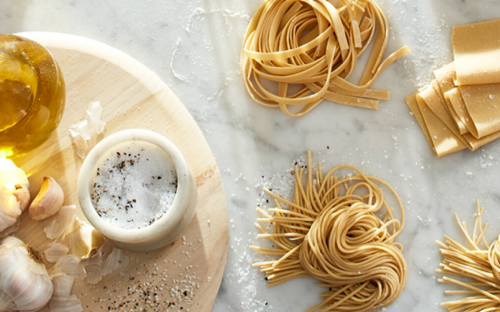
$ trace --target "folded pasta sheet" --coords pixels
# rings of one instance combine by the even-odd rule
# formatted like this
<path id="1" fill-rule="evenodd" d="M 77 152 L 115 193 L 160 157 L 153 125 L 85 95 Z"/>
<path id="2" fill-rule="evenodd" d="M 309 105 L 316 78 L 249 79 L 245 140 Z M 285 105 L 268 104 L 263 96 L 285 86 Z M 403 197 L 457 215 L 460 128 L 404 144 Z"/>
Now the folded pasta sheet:
<path id="1" fill-rule="evenodd" d="M 455 71 L 455 67 L 453 62 L 433 72 L 439 85 L 440 92 L 438 92 L 442 97 L 448 111 L 452 117 L 454 122 L 456 126 L 459 130 L 460 134 L 465 134 L 469 132 L 465 124 L 455 110 L 452 105 L 449 98 L 445 97 L 446 93 L 455 88 L 453 81 L 453 76 Z"/>
<path id="2" fill-rule="evenodd" d="M 473 125 L 472 129 L 469 129 L 472 135 L 478 139 L 482 138 L 495 132 L 500 131 L 500 84 L 486 84 L 482 85 L 474 85 L 458 86 L 467 110 L 472 120 Z"/>
<path id="3" fill-rule="evenodd" d="M 452 44 L 456 70 L 455 83 L 460 86 L 463 85 L 472 85 L 483 84 L 500 83 L 500 19 L 491 21 L 454 27 L 452 34 Z"/>
<path id="4" fill-rule="evenodd" d="M 450 103 L 450 109 L 460 120 L 465 127 L 466 128 L 466 132 L 460 134 L 465 134 L 470 132 L 469 129 L 473 128 L 474 125 L 463 100 L 460 91 L 456 87 L 444 93 L 444 96 L 447 102 Z"/>
<path id="5" fill-rule="evenodd" d="M 454 27 L 452 37 L 453 52 L 455 60 L 434 72 L 436 80 L 415 94 L 405 99 L 417 119 L 437 156 L 440 157 L 462 149 L 466 147 L 473 151 L 487 143 L 500 138 L 500 20 Z"/>
<path id="6" fill-rule="evenodd" d="M 407 103 L 422 129 L 434 152 L 437 157 L 441 157 L 466 148 L 466 147 L 453 133 L 432 111 L 421 96 L 415 94 L 406 98 Z M 428 88 L 433 88 L 428 86 L 424 91 Z"/>

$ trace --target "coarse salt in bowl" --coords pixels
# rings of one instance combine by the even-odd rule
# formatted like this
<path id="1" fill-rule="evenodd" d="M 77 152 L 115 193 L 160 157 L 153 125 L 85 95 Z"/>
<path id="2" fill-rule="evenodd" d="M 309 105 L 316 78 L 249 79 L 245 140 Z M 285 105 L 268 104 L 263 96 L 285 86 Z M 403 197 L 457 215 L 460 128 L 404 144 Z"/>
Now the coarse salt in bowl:
<path id="1" fill-rule="evenodd" d="M 78 178 L 78 194 L 81 207 L 88 220 L 100 233 L 120 247 L 136 251 L 147 251 L 163 247 L 172 242 L 189 224 L 195 212 L 197 193 L 196 181 L 191 169 L 181 153 L 173 143 L 163 136 L 155 132 L 141 129 L 131 129 L 115 133 L 105 138 L 94 147 L 85 159 Z"/>

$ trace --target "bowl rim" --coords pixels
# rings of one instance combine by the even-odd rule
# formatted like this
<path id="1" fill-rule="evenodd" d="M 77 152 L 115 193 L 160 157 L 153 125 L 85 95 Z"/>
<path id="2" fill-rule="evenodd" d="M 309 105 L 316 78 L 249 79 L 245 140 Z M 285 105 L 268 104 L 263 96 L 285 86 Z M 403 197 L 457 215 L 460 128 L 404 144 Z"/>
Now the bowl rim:
<path id="1" fill-rule="evenodd" d="M 89 153 L 82 164 L 78 178 L 78 196 L 81 208 L 86 217 L 92 226 L 106 237 L 115 241 L 134 244 L 148 241 L 173 231 L 182 219 L 186 210 L 186 204 L 190 196 L 189 191 L 189 179 L 190 173 L 189 168 L 183 156 L 179 150 L 172 142 L 162 135 L 150 130 L 140 129 L 127 129 L 111 134 L 99 142 Z M 122 229 L 102 219 L 94 208 L 90 197 L 92 176 L 96 166 L 101 157 L 115 147 L 124 143 L 135 141 L 144 141 L 152 144 L 163 150 L 166 154 L 170 156 L 177 174 L 177 190 L 172 205 L 164 216 L 150 225 L 140 229 Z"/>

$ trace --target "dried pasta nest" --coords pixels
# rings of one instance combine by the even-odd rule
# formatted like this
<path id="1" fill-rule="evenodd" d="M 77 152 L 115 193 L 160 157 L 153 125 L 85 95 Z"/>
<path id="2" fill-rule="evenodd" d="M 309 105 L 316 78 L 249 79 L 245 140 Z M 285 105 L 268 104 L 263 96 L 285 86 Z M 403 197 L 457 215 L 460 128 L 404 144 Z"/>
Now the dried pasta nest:
<path id="1" fill-rule="evenodd" d="M 325 99 L 337 103 L 377 110 L 379 99 L 389 99 L 389 92 L 385 91 L 368 89 L 386 66 L 410 51 L 406 46 L 400 49 L 382 61 L 389 37 L 389 26 L 386 18 L 377 4 L 371 0 L 339 1 L 336 6 L 325 0 L 268 0 L 263 3 L 252 19 L 245 35 L 241 58 L 241 70 L 245 86 L 252 99 L 262 105 L 273 108 L 279 108 L 289 116 L 300 116 L 309 112 Z M 354 84 L 347 81 L 356 66 L 358 58 L 365 51 L 374 38 L 374 46 L 359 84 Z M 301 109 L 294 113 L 289 110 L 289 106 L 302 105 Z M 279 87 L 272 86 L 264 80 L 277 82 Z"/>
<path id="2" fill-rule="evenodd" d="M 264 217 L 257 221 L 273 223 L 273 233 L 268 233 L 264 228 L 257 224 L 262 233 L 258 237 L 270 239 L 278 248 L 250 247 L 260 254 L 279 256 L 277 260 L 265 261 L 253 264 L 265 272 L 270 287 L 297 277 L 313 277 L 321 281 L 321 285 L 330 289 L 321 295 L 324 301 L 307 311 L 374 311 L 388 306 L 398 298 L 405 284 L 407 276 L 407 266 L 402 253 L 402 245 L 394 241 L 404 227 L 404 211 L 400 198 L 392 187 L 376 177 L 367 176 L 355 167 L 344 165 L 334 168 L 325 175 L 321 171 L 321 165 L 313 177 L 311 163 L 311 155 L 309 154 L 307 181 L 303 187 L 304 169 L 296 168 L 295 194 L 292 203 L 266 190 L 275 200 L 276 208 L 269 209 L 270 213 L 257 209 Z M 390 190 L 394 195 L 401 211 L 402 221 L 395 219 L 379 184 Z M 356 174 L 340 178 L 334 175 L 343 169 L 354 170 Z M 384 217 L 379 216 L 385 211 Z M 285 210 L 284 205 L 290 208 Z"/>

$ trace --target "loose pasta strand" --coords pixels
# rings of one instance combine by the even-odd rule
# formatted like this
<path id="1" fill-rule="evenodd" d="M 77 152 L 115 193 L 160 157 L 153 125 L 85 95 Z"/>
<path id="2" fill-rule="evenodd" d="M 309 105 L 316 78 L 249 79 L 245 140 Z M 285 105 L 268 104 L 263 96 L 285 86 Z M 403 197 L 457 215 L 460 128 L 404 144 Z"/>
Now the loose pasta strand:
<path id="1" fill-rule="evenodd" d="M 469 235 L 465 222 L 460 221 L 457 214 L 455 214 L 456 220 L 466 239 L 469 244 L 469 248 L 465 247 L 449 237 L 445 235 L 445 243 L 437 241 L 437 244 L 441 247 L 440 251 L 444 258 L 436 272 L 466 278 L 464 281 L 444 276 L 439 282 L 461 286 L 465 290 L 453 290 L 445 291 L 445 294 L 460 294 L 466 296 L 458 300 L 445 302 L 441 304 L 449 311 L 496 311 L 500 310 L 500 245 L 498 237 L 491 245 L 486 242 L 484 235 L 487 224 L 482 224 L 482 213 L 485 208 L 481 208 L 478 200 L 477 205 L 477 215 L 472 236 Z M 485 248 L 480 247 L 482 241 L 484 244 Z M 474 282 L 470 282 L 471 278 Z"/>

